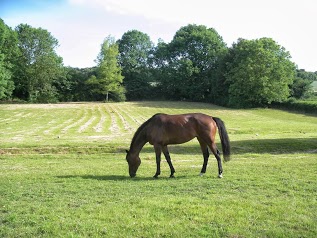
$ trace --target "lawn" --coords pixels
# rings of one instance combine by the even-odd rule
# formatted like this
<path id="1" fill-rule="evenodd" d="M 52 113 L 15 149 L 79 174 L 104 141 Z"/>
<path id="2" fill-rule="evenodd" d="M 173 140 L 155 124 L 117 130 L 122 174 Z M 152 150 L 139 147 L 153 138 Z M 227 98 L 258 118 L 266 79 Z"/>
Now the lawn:
<path id="1" fill-rule="evenodd" d="M 235 110 L 202 103 L 175 102 L 128 102 L 124 103 L 80 103 L 37 105 L 32 104 L 0 105 L 0 237 L 267 237 L 317 237 L 317 117 L 278 110 L 264 109 Z M 211 157 L 206 175 L 202 177 L 198 176 L 203 162 L 198 142 L 194 140 L 186 144 L 170 146 L 170 152 L 176 172 L 174 180 L 169 178 L 169 169 L 166 162 L 162 160 L 162 172 L 159 179 L 152 179 L 156 169 L 154 150 L 150 145 L 146 145 L 141 152 L 142 163 L 135 179 L 128 177 L 128 168 L 125 158 L 125 149 L 128 149 L 133 134 L 140 124 L 157 112 L 171 113 L 201 112 L 219 117 L 226 123 L 232 147 L 232 160 L 224 165 L 224 179 L 218 179 L 216 160 Z M 219 136 L 217 140 L 220 148 Z"/>

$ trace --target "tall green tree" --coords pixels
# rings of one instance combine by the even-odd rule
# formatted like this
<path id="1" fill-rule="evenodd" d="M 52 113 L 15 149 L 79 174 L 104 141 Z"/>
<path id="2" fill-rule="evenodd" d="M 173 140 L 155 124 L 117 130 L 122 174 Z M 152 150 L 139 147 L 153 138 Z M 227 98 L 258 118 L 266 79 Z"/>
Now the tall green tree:
<path id="1" fill-rule="evenodd" d="M 15 28 L 18 36 L 18 46 L 21 52 L 21 56 L 18 62 L 18 70 L 14 80 L 16 87 L 14 93 L 19 98 L 34 102 L 49 102 L 57 100 L 57 93 L 55 88 L 53 85 L 54 80 L 57 80 L 64 72 L 62 62 L 62 58 L 56 54 L 55 50 L 58 45 L 58 41 L 47 30 L 40 28 L 34 28 L 26 24 L 21 24 Z"/>
<path id="2" fill-rule="evenodd" d="M 285 49 L 276 43 L 273 39 L 267 38 L 262 38 L 255 40 L 249 40 L 239 39 L 232 47 L 227 58 L 227 70 L 226 79 L 229 86 L 229 102 L 230 106 L 239 107 L 250 107 L 265 106 L 270 104 L 273 102 L 281 102 L 286 100 L 290 94 L 289 86 L 293 84 L 295 73 L 295 64 L 290 60 L 291 56 Z"/>
<path id="3" fill-rule="evenodd" d="M 123 81 L 127 91 L 126 95 L 129 100 L 134 100 L 148 98 L 152 96 L 150 91 L 151 86 L 150 84 L 152 79 L 151 74 L 149 63 L 149 59 L 153 45 L 148 35 L 139 31 L 135 30 L 131 30 L 123 34 L 122 38 L 118 40 L 119 50 L 119 61 L 122 68 L 122 73 L 124 77 Z"/>
<path id="4" fill-rule="evenodd" d="M 19 50 L 17 46 L 17 38 L 15 32 L 11 28 L 7 26 L 0 17 L 0 99 L 7 99 L 11 97 L 14 87 L 13 77 L 15 73 L 16 66 L 16 62 L 19 55 Z"/>
<path id="5" fill-rule="evenodd" d="M 11 80 L 11 74 L 10 70 L 6 68 L 4 61 L 5 55 L 0 53 L 0 100 L 3 99 L 10 97 L 14 88 L 13 80 L 12 82 Z"/>
<path id="6" fill-rule="evenodd" d="M 125 90 L 122 84 L 123 78 L 124 78 L 121 73 L 121 68 L 118 63 L 118 56 L 119 52 L 117 43 L 116 43 L 114 37 L 108 36 L 104 41 L 101 47 L 101 50 L 97 58 L 97 67 L 96 71 L 97 71 L 96 75 L 91 76 L 87 82 L 87 84 L 93 86 L 93 92 L 104 96 L 104 100 L 107 101 L 111 98 L 116 101 L 125 101 Z"/>
<path id="7" fill-rule="evenodd" d="M 179 29 L 176 33 L 172 41 L 168 44 L 160 43 L 155 56 L 158 57 L 157 64 L 166 73 L 163 73 L 164 77 L 160 81 L 162 89 L 165 93 L 167 97 L 173 97 L 173 99 L 182 99 L 198 101 L 209 101 L 214 89 L 214 82 L 217 78 L 220 59 L 226 54 L 227 48 L 222 38 L 215 29 L 200 25 L 193 25 L 191 24 Z"/>

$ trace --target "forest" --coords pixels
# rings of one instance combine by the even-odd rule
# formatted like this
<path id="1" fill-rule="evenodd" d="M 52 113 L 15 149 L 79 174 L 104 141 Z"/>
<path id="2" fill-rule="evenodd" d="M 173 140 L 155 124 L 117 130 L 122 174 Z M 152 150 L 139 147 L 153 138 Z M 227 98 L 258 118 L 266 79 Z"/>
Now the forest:
<path id="1" fill-rule="evenodd" d="M 296 62 L 292 62 L 290 53 L 286 49 L 271 38 L 264 37 L 259 39 L 238 39 L 229 48 L 215 29 L 200 25 L 191 24 L 181 27 L 175 34 L 171 42 L 167 43 L 161 40 L 155 46 L 147 34 L 136 30 L 131 30 L 124 33 L 120 39 L 115 39 L 111 36 L 106 36 L 96 57 L 96 66 L 91 68 L 74 68 L 64 66 L 63 59 L 55 52 L 59 42 L 50 32 L 41 28 L 35 28 L 26 24 L 21 24 L 12 29 L 0 18 L 0 101 L 7 102 L 16 101 L 20 102 L 43 103 L 90 101 L 176 100 L 181 101 L 209 102 L 219 105 L 237 108 L 267 107 L 273 104 L 286 102 L 314 97 L 313 82 L 317 80 L 317 72 L 308 72 L 303 69 L 298 69 Z"/>

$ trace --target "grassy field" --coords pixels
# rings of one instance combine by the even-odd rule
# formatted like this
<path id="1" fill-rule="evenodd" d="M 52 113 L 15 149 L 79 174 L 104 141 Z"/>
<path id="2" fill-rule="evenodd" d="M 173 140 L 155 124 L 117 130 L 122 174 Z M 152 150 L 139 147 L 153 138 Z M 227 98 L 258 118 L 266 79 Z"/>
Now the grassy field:
<path id="1" fill-rule="evenodd" d="M 268 109 L 233 110 L 208 104 L 180 102 L 129 102 L 127 103 L 83 103 L 36 105 L 0 105 L 0 237 L 232 237 L 317 237 L 317 117 L 313 116 Z M 172 113 L 201 112 L 219 117 L 225 121 L 231 141 L 233 155 L 230 162 L 224 164 L 224 179 L 218 179 L 216 160 L 211 157 L 206 175 L 202 177 L 198 176 L 203 161 L 198 142 L 194 140 L 186 144 L 171 146 L 170 151 L 176 172 L 174 180 L 169 178 L 169 169 L 166 162 L 162 160 L 162 173 L 159 179 L 151 179 L 156 171 L 154 149 L 146 144 L 141 153 L 142 162 L 136 178 L 132 179 L 128 176 L 128 168 L 125 158 L 125 149 L 128 149 L 133 134 L 140 124 L 157 112 Z"/>

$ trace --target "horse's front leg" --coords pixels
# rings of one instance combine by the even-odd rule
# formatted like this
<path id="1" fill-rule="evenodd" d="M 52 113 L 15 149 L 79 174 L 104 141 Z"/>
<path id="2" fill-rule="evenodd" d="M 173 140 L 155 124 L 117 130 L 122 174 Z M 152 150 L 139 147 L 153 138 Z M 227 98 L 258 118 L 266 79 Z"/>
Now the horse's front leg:
<path id="1" fill-rule="evenodd" d="M 159 177 L 157 176 L 159 176 L 161 172 L 160 167 L 161 157 L 161 153 L 162 149 L 161 146 L 157 145 L 154 145 L 155 152 L 156 156 L 156 161 L 157 169 L 155 175 L 152 177 L 157 178 Z"/>
<path id="2" fill-rule="evenodd" d="M 175 169 L 174 168 L 172 164 L 172 163 L 169 153 L 167 146 L 163 146 L 163 148 L 162 149 L 167 162 L 170 168 L 171 174 L 170 173 L 170 178 L 174 178 Z"/>

